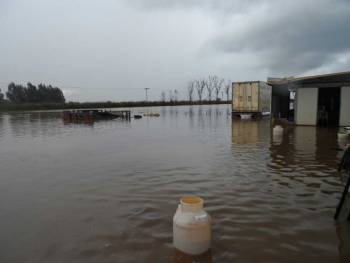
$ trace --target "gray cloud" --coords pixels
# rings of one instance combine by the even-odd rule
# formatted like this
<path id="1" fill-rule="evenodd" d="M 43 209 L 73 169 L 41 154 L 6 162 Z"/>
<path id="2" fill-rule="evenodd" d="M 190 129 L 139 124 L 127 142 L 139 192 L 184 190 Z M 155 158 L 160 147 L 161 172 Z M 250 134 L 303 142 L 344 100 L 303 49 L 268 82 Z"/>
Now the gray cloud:
<path id="1" fill-rule="evenodd" d="M 0 5 L 0 88 L 4 89 L 4 83 L 12 81 L 23 83 L 29 81 L 35 84 L 42 82 L 49 83 L 62 87 L 70 100 L 133 100 L 144 99 L 144 87 L 150 87 L 150 99 L 159 99 L 161 91 L 179 89 L 181 97 L 186 97 L 186 84 L 189 79 L 214 74 L 233 80 L 264 80 L 269 76 L 321 73 L 350 70 L 350 34 L 348 28 L 350 21 L 350 1 L 334 0 L 302 1 L 262 0 L 247 1 L 241 0 L 178 0 L 174 1 L 148 0 L 59 0 L 1 0 Z"/>
<path id="2" fill-rule="evenodd" d="M 273 75 L 289 75 L 317 71 L 321 68 L 326 69 L 328 64 L 337 70 L 341 64 L 337 63 L 340 55 L 350 51 L 350 32 L 348 28 L 350 24 L 350 2 L 345 0 L 327 0 L 311 1 L 297 0 L 293 1 L 271 0 L 242 1 L 236 0 L 229 1 L 225 0 L 181 0 L 175 1 L 153 0 L 131 0 L 132 4 L 147 10 L 161 9 L 169 11 L 176 9 L 184 9 L 205 12 L 210 17 L 218 22 L 216 34 L 209 39 L 206 48 L 213 48 L 208 54 L 215 56 L 215 52 L 222 52 L 227 55 L 236 56 L 249 53 L 249 58 L 256 60 L 251 63 L 251 67 L 259 68 Z M 350 65 L 341 62 L 342 68 Z M 234 61 L 231 63 L 243 63 Z"/>
<path id="3" fill-rule="evenodd" d="M 148 10 L 165 10 L 169 11 L 179 9 L 189 9 L 196 10 L 200 12 L 206 12 L 220 16 L 224 14 L 231 15 L 236 13 L 247 12 L 248 10 L 256 8 L 264 4 L 266 0 L 251 0 L 247 1 L 241 0 L 178 0 L 174 1 L 164 0 L 124 0 L 125 2 L 141 9 Z"/>
<path id="4" fill-rule="evenodd" d="M 226 27 L 224 31 L 219 33 L 217 38 L 212 40 L 213 46 L 219 50 L 228 53 L 251 52 L 256 53 L 256 59 L 261 60 L 261 67 L 267 67 L 272 74 L 300 74 L 315 69 L 333 61 L 339 54 L 350 51 L 350 33 L 349 29 L 350 21 L 350 2 L 342 1 L 325 1 L 317 1 L 317 6 L 314 2 L 305 3 L 305 1 L 293 1 L 293 3 L 279 2 L 270 5 L 266 5 L 261 9 L 256 12 L 252 12 L 245 15 L 244 22 L 240 21 L 236 24 L 236 20 Z"/>

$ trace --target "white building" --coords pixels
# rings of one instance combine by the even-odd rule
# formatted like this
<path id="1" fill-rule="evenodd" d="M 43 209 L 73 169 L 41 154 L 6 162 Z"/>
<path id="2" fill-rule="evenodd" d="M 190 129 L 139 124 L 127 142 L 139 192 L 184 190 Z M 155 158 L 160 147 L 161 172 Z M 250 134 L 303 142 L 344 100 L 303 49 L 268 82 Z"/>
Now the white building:
<path id="1" fill-rule="evenodd" d="M 293 119 L 296 125 L 312 125 L 335 126 L 350 126 L 350 72 L 344 72 L 322 75 L 294 78 L 269 79 L 268 84 L 272 86 L 272 113 L 275 117 L 279 117 Z M 294 103 L 294 110 L 289 107 L 291 98 L 290 92 L 295 92 Z"/>

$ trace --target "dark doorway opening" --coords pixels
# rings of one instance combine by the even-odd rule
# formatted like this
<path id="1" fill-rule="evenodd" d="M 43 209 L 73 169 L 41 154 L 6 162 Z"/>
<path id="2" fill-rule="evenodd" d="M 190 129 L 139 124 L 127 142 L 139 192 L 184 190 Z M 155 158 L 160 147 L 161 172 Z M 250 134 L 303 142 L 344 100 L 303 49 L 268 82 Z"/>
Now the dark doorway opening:
<path id="1" fill-rule="evenodd" d="M 317 125 L 320 126 L 338 126 L 339 124 L 340 106 L 340 90 L 339 86 L 334 88 L 319 88 L 318 91 L 318 104 L 317 121 Z"/>

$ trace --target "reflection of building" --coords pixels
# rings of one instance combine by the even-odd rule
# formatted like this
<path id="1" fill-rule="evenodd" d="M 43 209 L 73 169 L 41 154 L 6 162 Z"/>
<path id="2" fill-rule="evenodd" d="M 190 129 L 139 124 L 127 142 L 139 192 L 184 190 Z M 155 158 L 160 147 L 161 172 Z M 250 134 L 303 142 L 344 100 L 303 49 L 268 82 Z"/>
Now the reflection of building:
<path id="1" fill-rule="evenodd" d="M 336 168 L 339 160 L 337 157 L 338 151 L 336 150 L 337 144 L 337 137 L 336 130 L 334 129 L 319 128 L 310 126 L 285 126 L 283 137 L 280 143 L 276 142 L 275 138 L 272 139 L 271 148 L 271 156 L 274 162 L 281 157 L 286 161 L 286 165 L 295 165 L 300 166 L 312 164 L 316 164 L 316 166 L 309 166 L 308 169 L 313 170 L 321 171 L 325 169 L 331 169 Z"/>
<path id="2" fill-rule="evenodd" d="M 258 126 L 259 122 L 257 121 L 250 121 L 252 120 L 246 121 L 240 120 L 236 120 L 232 122 L 232 143 L 239 144 L 255 144 L 258 142 L 259 136 L 259 128 Z"/>
<path id="3" fill-rule="evenodd" d="M 298 156 L 304 157 L 303 156 L 310 158 L 310 157 L 314 158 L 316 153 L 316 146 L 317 148 L 316 141 L 317 137 L 316 128 L 314 127 L 300 126 L 296 126 L 294 130 L 294 145 L 295 149 L 297 152 Z"/>
<path id="4" fill-rule="evenodd" d="M 296 125 L 302 125 L 342 126 L 350 125 L 350 104 L 348 103 L 350 100 L 350 72 L 343 72 L 323 75 L 303 77 L 296 78 L 292 77 L 290 78 L 268 79 L 268 84 L 272 86 L 272 113 L 274 117 L 278 117 L 294 119 Z M 294 110 L 290 110 L 290 103 L 291 99 L 290 92 L 295 92 L 295 97 Z"/>

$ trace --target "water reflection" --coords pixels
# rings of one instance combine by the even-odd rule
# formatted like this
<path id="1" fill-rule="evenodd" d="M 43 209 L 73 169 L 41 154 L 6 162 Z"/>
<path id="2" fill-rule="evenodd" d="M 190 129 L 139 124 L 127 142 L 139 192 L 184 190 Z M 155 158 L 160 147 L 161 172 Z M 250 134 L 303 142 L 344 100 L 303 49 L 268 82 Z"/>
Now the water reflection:
<path id="1" fill-rule="evenodd" d="M 192 256 L 184 253 L 176 249 L 174 249 L 174 263 L 212 263 L 212 255 L 211 250 L 208 251 L 200 255 Z"/>
<path id="2" fill-rule="evenodd" d="M 257 121 L 236 120 L 232 122 L 232 143 L 237 144 L 257 144 L 259 140 L 259 122 Z"/>
<path id="3" fill-rule="evenodd" d="M 231 139 L 233 144 L 242 145 L 257 145 L 261 142 L 265 143 L 269 141 L 270 134 L 269 130 L 270 124 L 269 120 L 265 119 L 261 120 L 246 120 L 232 119 L 231 128 Z"/>
<path id="4" fill-rule="evenodd" d="M 10 128 L 12 134 L 16 137 L 22 137 L 26 135 L 30 135 L 32 137 L 36 137 L 42 135 L 47 135 L 56 136 L 60 131 L 55 128 L 57 128 L 58 120 L 61 120 L 61 112 L 33 112 L 31 113 L 15 113 L 7 115 L 8 117 L 7 124 Z"/>
<path id="5" fill-rule="evenodd" d="M 64 125 L 59 113 L 21 113 L 0 115 L 0 208 L 0 223 L 1 262 L 138 262 L 192 262 L 199 259 L 187 259 L 172 248 L 172 216 L 180 196 L 187 194 L 199 194 L 206 200 L 206 208 L 213 218 L 212 253 L 200 260 L 207 262 L 347 262 L 350 235 L 347 227 L 334 225 L 332 217 L 343 187 L 336 169 L 341 153 L 337 148 L 336 130 L 286 126 L 280 142 L 275 140 L 269 120 L 251 121 L 230 120 L 230 106 L 203 106 L 153 108 L 162 115 L 158 118 L 144 118 L 130 122 L 112 121 L 95 122 L 94 126 L 78 125 Z M 137 108 L 134 112 L 148 110 Z"/>
<path id="6" fill-rule="evenodd" d="M 350 224 L 346 222 L 345 222 L 338 224 L 336 227 L 336 232 L 339 239 L 339 244 L 338 248 L 339 250 L 339 254 L 340 258 L 339 259 L 339 263 L 346 263 L 350 262 Z"/>
<path id="7" fill-rule="evenodd" d="M 6 119 L 7 115 L 5 115 L 1 113 L 0 114 L 0 138 L 2 137 L 5 129 L 5 120 L 6 122 L 5 117 Z"/>

